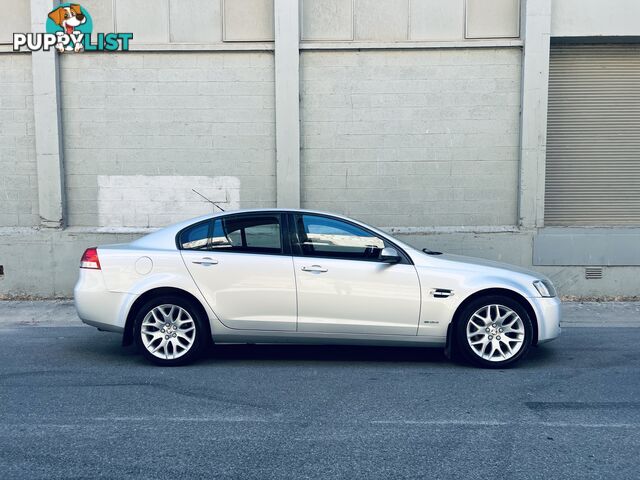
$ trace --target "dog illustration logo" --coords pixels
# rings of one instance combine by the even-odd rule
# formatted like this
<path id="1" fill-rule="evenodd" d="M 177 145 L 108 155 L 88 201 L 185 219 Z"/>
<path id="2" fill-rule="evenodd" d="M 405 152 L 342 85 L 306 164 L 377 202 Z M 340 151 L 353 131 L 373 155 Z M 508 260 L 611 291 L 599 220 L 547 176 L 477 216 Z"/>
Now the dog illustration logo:
<path id="1" fill-rule="evenodd" d="M 84 48 L 83 40 L 85 34 L 90 34 L 92 29 L 92 23 L 90 15 L 81 5 L 66 3 L 50 12 L 48 16 L 47 27 L 47 32 L 56 34 L 60 40 L 56 43 L 55 47 L 59 52 L 70 51 L 81 52 Z M 64 39 L 69 39 L 72 41 L 61 41 Z"/>
<path id="2" fill-rule="evenodd" d="M 87 10 L 78 3 L 63 3 L 48 14 L 46 21 L 46 32 L 13 32 L 13 52 L 28 51 L 49 51 L 54 48 L 60 53 L 69 52 L 77 52 L 128 51 L 130 42 L 133 38 L 133 32 L 120 33 L 114 32 L 100 32 L 93 34 L 93 19 Z"/>

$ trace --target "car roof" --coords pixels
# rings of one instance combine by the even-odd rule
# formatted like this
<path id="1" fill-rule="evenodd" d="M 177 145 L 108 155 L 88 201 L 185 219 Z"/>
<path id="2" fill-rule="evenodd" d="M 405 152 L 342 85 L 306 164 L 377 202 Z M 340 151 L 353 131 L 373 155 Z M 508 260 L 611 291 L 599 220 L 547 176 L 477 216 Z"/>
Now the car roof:
<path id="1" fill-rule="evenodd" d="M 315 214 L 328 215 L 337 217 L 348 218 L 340 214 L 322 211 L 308 209 L 294 208 L 287 208 L 276 207 L 272 208 L 258 208 L 242 209 L 221 211 L 215 212 L 214 217 L 222 214 L 237 213 L 246 213 L 273 212 L 296 213 L 308 213 Z"/>
<path id="2" fill-rule="evenodd" d="M 216 217 L 234 214 L 255 213 L 271 213 L 275 212 L 282 213 L 304 213 L 328 216 L 347 220 L 353 222 L 360 223 L 369 228 L 374 228 L 369 225 L 365 224 L 358 220 L 340 214 L 329 212 L 316 210 L 295 208 L 253 208 L 218 211 L 185 220 L 175 224 L 163 228 L 169 228 L 175 225 L 183 225 L 182 228 L 194 223 Z"/>

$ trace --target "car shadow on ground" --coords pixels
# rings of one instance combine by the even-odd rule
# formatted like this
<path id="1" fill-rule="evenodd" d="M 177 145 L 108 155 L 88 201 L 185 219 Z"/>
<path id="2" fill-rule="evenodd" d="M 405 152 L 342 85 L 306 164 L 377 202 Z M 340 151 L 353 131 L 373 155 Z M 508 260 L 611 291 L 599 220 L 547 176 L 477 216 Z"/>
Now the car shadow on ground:
<path id="1" fill-rule="evenodd" d="M 448 362 L 443 350 L 438 348 L 408 347 L 359 346 L 349 345 L 307 345 L 285 344 L 242 344 L 228 345 L 215 345 L 211 347 L 203 359 L 204 362 L 211 361 L 216 362 L 227 361 L 252 360 L 274 362 L 305 361 L 322 362 L 382 362 L 386 363 L 413 362 L 444 363 Z"/>
<path id="2" fill-rule="evenodd" d="M 212 346 L 203 357 L 199 363 L 213 363 L 247 361 L 258 361 L 262 363 L 313 362 L 329 363 L 334 362 L 382 363 L 391 364 L 406 363 L 460 366 L 471 366 L 457 359 L 452 360 L 446 357 L 443 348 L 370 346 L 336 345 L 259 344 L 227 344 Z M 519 363 L 519 367 L 534 368 L 544 365 L 553 360 L 556 355 L 555 349 L 544 346 L 532 346 L 525 359 Z"/>
<path id="3" fill-rule="evenodd" d="M 217 344 L 209 347 L 197 364 L 210 364 L 255 362 L 261 364 L 277 364 L 285 366 L 289 363 L 303 362 L 336 363 L 346 362 L 368 364 L 427 364 L 435 366 L 470 366 L 458 360 L 451 360 L 445 356 L 444 348 L 346 345 L 273 344 Z M 130 362 L 148 364 L 134 345 L 123 347 L 117 337 L 113 336 L 108 342 L 102 337 L 89 345 L 70 342 L 69 348 L 72 344 L 77 347 L 77 353 L 116 362 Z M 520 368 L 536 368 L 560 360 L 556 348 L 543 345 L 531 347 L 527 357 L 519 364 Z"/>

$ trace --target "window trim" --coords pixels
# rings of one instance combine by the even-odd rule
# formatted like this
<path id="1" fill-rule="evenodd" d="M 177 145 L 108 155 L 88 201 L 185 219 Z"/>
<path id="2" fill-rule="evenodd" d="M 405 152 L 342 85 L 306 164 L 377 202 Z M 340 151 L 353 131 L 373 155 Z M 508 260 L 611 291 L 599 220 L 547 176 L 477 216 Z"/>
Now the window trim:
<path id="1" fill-rule="evenodd" d="M 232 213 L 215 216 L 187 226 L 180 230 L 176 235 L 176 248 L 181 251 L 218 253 L 233 254 L 266 255 L 291 256 L 291 244 L 288 233 L 289 231 L 287 215 L 277 211 L 272 212 L 266 211 L 252 212 Z M 210 245 L 210 241 L 215 221 L 225 219 L 240 218 L 243 217 L 275 217 L 278 219 L 280 231 L 281 252 L 267 252 L 235 251 L 231 250 L 227 251 L 221 250 L 211 249 Z M 187 230 L 209 222 L 207 249 L 194 249 L 182 248 L 180 239 L 183 233 Z"/>
<path id="2" fill-rule="evenodd" d="M 288 222 L 290 227 L 291 247 L 292 256 L 296 257 L 311 258 L 366 262 L 375 263 L 385 263 L 379 260 L 363 258 L 346 258 L 335 256 L 317 256 L 305 255 L 301 245 L 296 225 L 296 216 L 311 216 L 330 219 L 338 222 L 342 222 L 365 231 L 382 240 L 383 242 L 396 249 L 400 255 L 401 261 L 397 264 L 404 264 L 413 265 L 413 262 L 403 249 L 394 242 L 385 236 L 383 237 L 377 233 L 366 227 L 350 220 L 326 214 L 307 212 L 291 212 L 286 216 L 290 217 Z"/>

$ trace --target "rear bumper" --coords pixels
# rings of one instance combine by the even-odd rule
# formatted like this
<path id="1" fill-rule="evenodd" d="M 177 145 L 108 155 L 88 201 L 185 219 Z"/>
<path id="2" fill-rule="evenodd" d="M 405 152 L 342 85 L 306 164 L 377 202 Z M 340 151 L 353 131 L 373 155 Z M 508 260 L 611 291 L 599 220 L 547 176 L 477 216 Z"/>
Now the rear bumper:
<path id="1" fill-rule="evenodd" d="M 74 302 L 78 316 L 84 323 L 102 330 L 123 333 L 125 327 L 127 311 L 138 296 L 127 293 L 112 292 L 107 289 L 101 270 L 80 269 L 79 278 L 74 289 Z"/>
<path id="2" fill-rule="evenodd" d="M 123 334 L 125 328 L 114 325 L 98 322 L 93 320 L 85 319 L 80 318 L 84 323 L 88 325 L 96 328 L 101 331 L 106 331 Z"/>
<path id="3" fill-rule="evenodd" d="M 535 312 L 538 322 L 538 344 L 546 343 L 558 337 L 561 332 L 560 324 L 561 318 L 561 302 L 557 297 L 549 298 L 534 297 L 529 299 Z"/>

